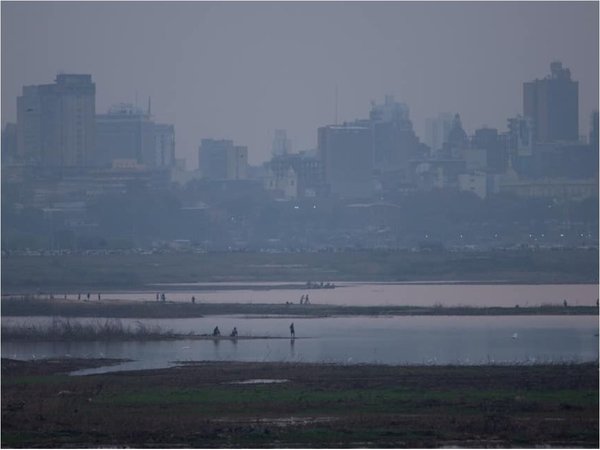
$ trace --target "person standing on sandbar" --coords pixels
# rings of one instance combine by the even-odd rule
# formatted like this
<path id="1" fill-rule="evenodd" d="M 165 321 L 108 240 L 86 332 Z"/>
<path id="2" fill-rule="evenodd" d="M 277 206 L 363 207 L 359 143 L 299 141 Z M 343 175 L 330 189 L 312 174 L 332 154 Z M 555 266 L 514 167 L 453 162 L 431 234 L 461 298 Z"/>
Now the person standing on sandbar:
<path id="1" fill-rule="evenodd" d="M 290 328 L 290 333 L 292 338 L 295 338 L 295 332 L 294 323 L 291 323 Z"/>

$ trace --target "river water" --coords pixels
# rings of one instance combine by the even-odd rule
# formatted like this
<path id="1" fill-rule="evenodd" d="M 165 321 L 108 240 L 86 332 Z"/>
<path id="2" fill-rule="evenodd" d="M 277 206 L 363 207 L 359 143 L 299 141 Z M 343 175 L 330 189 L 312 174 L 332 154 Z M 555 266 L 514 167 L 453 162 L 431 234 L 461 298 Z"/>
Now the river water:
<path id="1" fill-rule="evenodd" d="M 241 336 L 268 336 L 272 339 L 221 341 L 184 339 L 171 341 L 83 342 L 11 342 L 3 340 L 1 346 L 2 356 L 17 359 L 31 359 L 55 357 L 115 358 L 133 360 L 116 366 L 80 371 L 79 374 L 95 373 L 118 370 L 161 368 L 175 365 L 177 361 L 228 361 L 325 362 L 351 364 L 365 363 L 398 364 L 460 364 L 464 365 L 500 363 L 530 364 L 598 361 L 598 318 L 594 316 L 425 316 L 308 318 L 257 318 L 238 316 L 210 316 L 205 318 L 144 320 L 145 324 L 180 333 L 208 333 L 217 325 L 225 335 L 235 326 Z M 3 325 L 30 323 L 47 324 L 52 318 L 10 317 L 3 319 Z M 289 340 L 289 324 L 294 321 L 297 339 Z M 71 321 L 85 322 L 104 319 L 71 319 Z M 122 320 L 124 325 L 134 325 L 136 320 Z"/>
<path id="2" fill-rule="evenodd" d="M 562 304 L 565 299 L 572 305 L 594 306 L 598 297 L 598 284 L 522 285 L 498 284 L 474 284 L 442 283 L 416 284 L 412 283 L 336 282 L 336 289 L 315 289 L 281 288 L 282 283 L 242 283 L 246 286 L 254 284 L 254 288 L 242 289 L 234 283 L 198 283 L 196 289 L 191 285 L 155 285 L 156 291 L 134 292 L 109 292 L 102 295 L 102 299 L 118 299 L 140 301 L 155 300 L 157 292 L 165 293 L 167 300 L 178 302 L 190 302 L 193 295 L 197 302 L 216 303 L 298 303 L 301 296 L 308 293 L 311 303 L 354 306 L 391 305 L 430 306 L 438 304 L 445 306 L 472 306 L 476 307 L 493 306 L 512 307 L 516 305 L 525 306 L 538 306 L 544 304 Z M 96 298 L 96 293 L 92 293 L 92 299 Z M 265 285 L 273 289 L 264 289 Z"/>

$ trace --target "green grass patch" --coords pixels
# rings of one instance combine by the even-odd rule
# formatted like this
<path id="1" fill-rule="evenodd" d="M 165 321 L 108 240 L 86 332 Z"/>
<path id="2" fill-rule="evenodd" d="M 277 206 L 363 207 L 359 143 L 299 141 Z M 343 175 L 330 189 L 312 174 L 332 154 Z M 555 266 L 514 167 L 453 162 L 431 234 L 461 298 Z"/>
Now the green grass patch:
<path id="1" fill-rule="evenodd" d="M 69 375 L 63 374 L 54 374 L 50 375 L 37 375 L 15 376 L 2 376 L 2 384 L 6 386 L 15 385 L 45 384 L 69 383 L 72 379 Z"/>
<path id="2" fill-rule="evenodd" d="M 275 408 L 281 410 L 299 411 L 305 414 L 315 411 L 319 413 L 352 411 L 352 407 L 360 406 L 361 410 L 368 413 L 388 413 L 409 412 L 419 410 L 456 409 L 468 414 L 483 410 L 495 409 L 521 411 L 537 409 L 543 405 L 546 408 L 593 407 L 598 405 L 598 390 L 517 391 L 479 390 L 423 390 L 401 389 L 358 389 L 329 391 L 277 386 L 259 386 L 250 388 L 234 386 L 219 388 L 146 390 L 101 396 L 99 400 L 106 403 L 121 405 L 157 405 L 194 404 L 201 405 L 200 411 L 227 411 L 239 413 L 259 411 L 268 408 Z"/>

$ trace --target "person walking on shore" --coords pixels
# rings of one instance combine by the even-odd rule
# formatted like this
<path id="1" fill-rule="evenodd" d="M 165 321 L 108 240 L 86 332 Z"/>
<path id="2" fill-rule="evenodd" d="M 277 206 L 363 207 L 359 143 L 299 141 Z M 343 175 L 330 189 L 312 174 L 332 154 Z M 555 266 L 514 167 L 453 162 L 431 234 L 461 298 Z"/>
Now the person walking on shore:
<path id="1" fill-rule="evenodd" d="M 290 330 L 290 334 L 292 338 L 295 338 L 295 332 L 294 323 L 291 323 L 290 328 L 289 326 Z"/>

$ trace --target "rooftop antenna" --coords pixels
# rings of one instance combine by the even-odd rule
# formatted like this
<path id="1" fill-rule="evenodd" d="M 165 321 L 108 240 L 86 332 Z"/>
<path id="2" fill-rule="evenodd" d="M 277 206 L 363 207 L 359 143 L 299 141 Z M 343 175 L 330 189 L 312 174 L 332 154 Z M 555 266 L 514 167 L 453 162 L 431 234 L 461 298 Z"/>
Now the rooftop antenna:
<path id="1" fill-rule="evenodd" d="M 151 114 L 151 96 L 148 97 L 148 102 L 147 115 L 150 116 Z"/>

